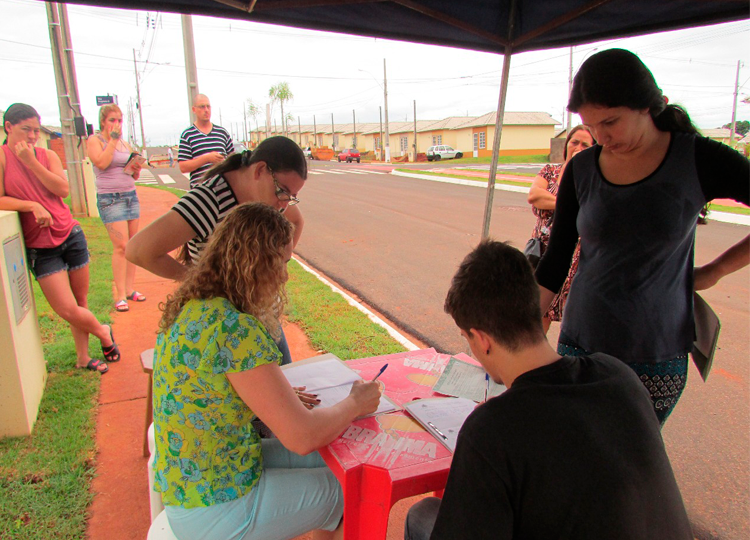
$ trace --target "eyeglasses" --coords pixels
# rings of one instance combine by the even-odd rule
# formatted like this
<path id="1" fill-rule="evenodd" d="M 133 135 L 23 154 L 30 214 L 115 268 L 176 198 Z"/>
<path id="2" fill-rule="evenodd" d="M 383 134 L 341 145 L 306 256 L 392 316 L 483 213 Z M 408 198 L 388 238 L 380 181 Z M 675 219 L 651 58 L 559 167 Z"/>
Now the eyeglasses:
<path id="1" fill-rule="evenodd" d="M 289 206 L 292 206 L 300 203 L 299 199 L 291 194 L 288 190 L 282 187 L 277 180 L 274 171 L 268 167 L 268 170 L 271 176 L 275 186 L 275 194 L 278 200 L 284 202 L 288 202 Z"/>

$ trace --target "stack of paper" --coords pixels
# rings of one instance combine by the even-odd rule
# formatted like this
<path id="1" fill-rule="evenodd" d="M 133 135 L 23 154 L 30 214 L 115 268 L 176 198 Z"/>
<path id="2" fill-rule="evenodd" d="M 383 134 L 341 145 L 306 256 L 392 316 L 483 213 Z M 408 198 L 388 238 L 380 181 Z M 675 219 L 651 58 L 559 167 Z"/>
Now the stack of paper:
<path id="1" fill-rule="evenodd" d="M 283 367 L 283 372 L 292 387 L 306 387 L 304 391 L 316 394 L 322 402 L 316 407 L 330 407 L 344 400 L 349 394 L 354 382 L 362 378 L 333 354 L 318 361 L 307 363 L 294 363 Z M 383 394 L 378 408 L 374 414 L 389 412 L 397 410 L 396 405 Z"/>
<path id="2" fill-rule="evenodd" d="M 487 391 L 487 400 L 506 391 L 506 387 L 486 378 L 486 373 L 483 368 L 457 359 L 452 357 L 440 378 L 433 387 L 433 391 L 445 395 L 466 398 L 478 403 L 485 400 L 485 391 Z"/>

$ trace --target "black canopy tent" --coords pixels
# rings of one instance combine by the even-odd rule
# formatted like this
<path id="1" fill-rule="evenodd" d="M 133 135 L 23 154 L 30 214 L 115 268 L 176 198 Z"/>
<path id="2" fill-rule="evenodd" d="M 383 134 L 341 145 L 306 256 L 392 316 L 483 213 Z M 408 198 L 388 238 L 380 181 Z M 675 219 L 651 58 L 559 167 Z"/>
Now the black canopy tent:
<path id="1" fill-rule="evenodd" d="M 409 0 L 74 0 L 76 4 L 213 16 L 318 30 L 462 48 L 504 54 L 503 68 L 482 236 L 488 235 L 511 57 L 512 53 L 567 46 L 616 37 L 623 37 L 745 19 L 750 15 L 747 0 Z"/>

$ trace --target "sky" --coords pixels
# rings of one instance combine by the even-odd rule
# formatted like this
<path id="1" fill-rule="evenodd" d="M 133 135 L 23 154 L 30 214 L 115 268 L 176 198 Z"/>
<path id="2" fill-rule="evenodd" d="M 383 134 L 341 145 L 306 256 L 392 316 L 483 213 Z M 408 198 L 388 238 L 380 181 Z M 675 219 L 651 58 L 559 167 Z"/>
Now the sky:
<path id="1" fill-rule="evenodd" d="M 503 56 L 460 49 L 312 31 L 209 17 L 192 17 L 200 92 L 210 97 L 214 121 L 235 134 L 243 132 L 243 111 L 249 99 L 265 110 L 270 86 L 287 81 L 294 98 L 284 106 L 294 119 L 291 132 L 297 123 L 330 125 L 332 113 L 335 123 L 351 123 L 354 112 L 357 122 L 379 122 L 379 109 L 383 104 L 383 61 L 387 67 L 389 121 L 413 120 L 415 100 L 417 120 L 437 120 L 450 116 L 478 116 L 497 109 Z M 189 125 L 182 32 L 179 14 L 107 9 L 68 4 L 68 12 L 80 100 L 85 119 L 98 126 L 97 95 L 116 95 L 123 112 L 136 96 L 134 50 L 140 82 L 144 132 L 149 145 L 177 144 L 181 131 Z M 575 46 L 573 53 L 573 73 L 587 56 L 598 50 L 619 46 L 636 52 L 650 69 L 670 102 L 684 105 L 699 128 L 717 128 L 731 121 L 737 65 L 741 61 L 737 120 L 750 119 L 750 105 L 741 102 L 750 95 L 750 22 L 746 21 Z M 0 0 L 0 111 L 16 101 L 30 104 L 40 112 L 43 124 L 60 126 L 45 4 L 37 0 Z M 568 90 L 569 48 L 517 54 L 512 57 L 506 111 L 543 111 L 563 123 Z M 276 104 L 273 116 L 280 129 L 280 110 Z M 140 126 L 136 118 L 136 136 L 140 142 Z M 256 119 L 261 126 L 265 123 L 265 113 Z"/>

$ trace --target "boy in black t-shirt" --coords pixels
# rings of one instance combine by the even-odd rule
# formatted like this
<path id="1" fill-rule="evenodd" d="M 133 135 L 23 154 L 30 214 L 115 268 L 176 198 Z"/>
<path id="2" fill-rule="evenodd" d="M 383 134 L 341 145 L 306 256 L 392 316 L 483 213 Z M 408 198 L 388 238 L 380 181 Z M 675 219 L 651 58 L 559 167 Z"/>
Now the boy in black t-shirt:
<path id="1" fill-rule="evenodd" d="M 509 387 L 505 393 L 479 406 L 462 426 L 443 499 L 427 498 L 414 505 L 406 519 L 406 540 L 512 539 L 545 540 L 556 538 L 609 540 L 655 538 L 670 540 L 693 538 L 685 510 L 661 437 L 659 425 L 647 391 L 632 370 L 615 358 L 601 354 L 579 357 L 560 357 L 549 345 L 542 329 L 538 288 L 527 260 L 518 250 L 502 243 L 484 240 L 461 264 L 446 298 L 445 311 L 453 317 L 474 354 L 493 380 Z"/>

